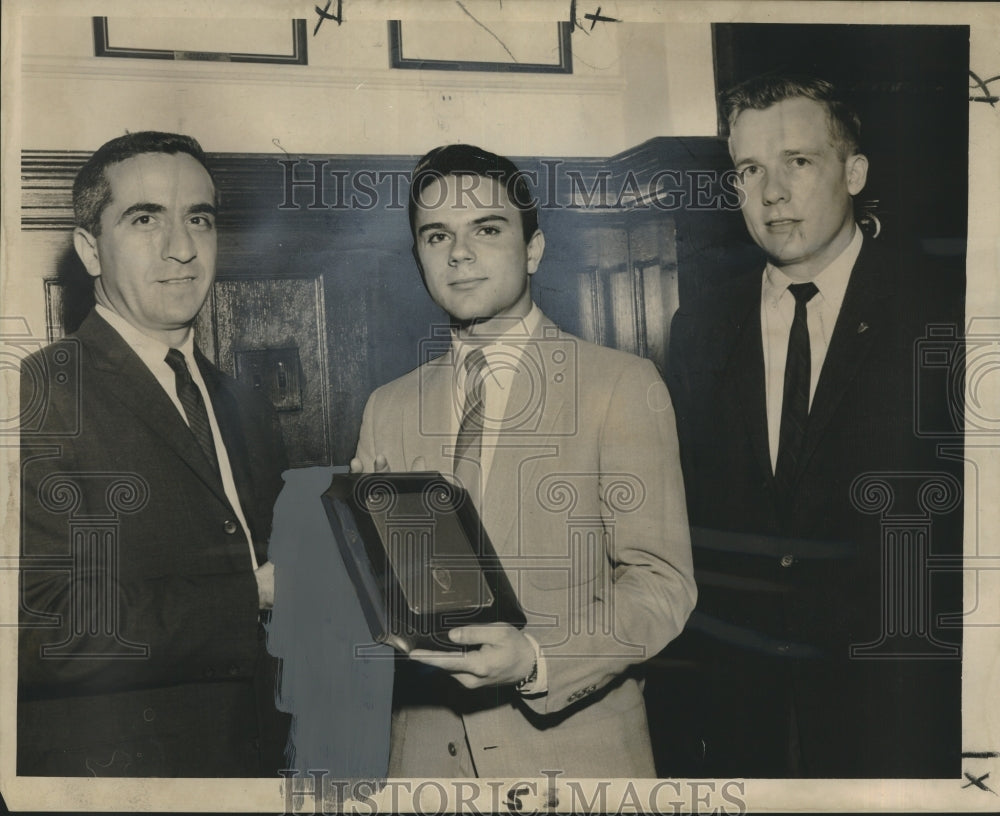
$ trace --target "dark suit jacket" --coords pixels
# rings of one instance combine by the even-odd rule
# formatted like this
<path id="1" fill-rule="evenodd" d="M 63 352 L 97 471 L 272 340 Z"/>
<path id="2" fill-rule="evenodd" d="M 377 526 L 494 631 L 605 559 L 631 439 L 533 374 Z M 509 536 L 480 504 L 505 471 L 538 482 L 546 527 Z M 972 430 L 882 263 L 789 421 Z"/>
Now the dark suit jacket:
<path id="1" fill-rule="evenodd" d="M 761 271 L 734 282 L 725 292 L 680 310 L 672 323 L 670 385 L 675 400 L 700 599 L 681 644 L 697 654 L 706 673 L 699 728 L 705 747 L 703 770 L 709 775 L 869 777 L 958 775 L 960 747 L 960 629 L 939 627 L 939 615 L 961 610 L 961 574 L 933 572 L 921 567 L 921 555 L 961 554 L 961 436 L 923 436 L 916 428 L 956 429 L 947 388 L 936 388 L 935 371 L 917 365 L 920 341 L 934 323 L 961 326 L 963 280 L 928 272 L 866 239 L 850 280 L 812 404 L 791 510 L 782 514 L 777 505 L 768 451 L 760 313 Z M 904 612 L 883 587 L 894 569 L 912 583 L 915 608 Z M 936 443 L 950 440 L 956 457 L 938 456 Z M 909 620 L 918 627 L 911 637 L 882 638 L 884 633 L 906 634 Z M 851 653 L 851 647 L 880 642 L 876 649 Z"/>
<path id="2" fill-rule="evenodd" d="M 18 773 L 22 775 L 205 776 L 272 775 L 280 765 L 287 727 L 274 708 L 273 661 L 266 655 L 248 544 L 219 480 L 172 402 L 140 359 L 104 320 L 92 312 L 75 335 L 41 350 L 24 363 L 22 379 L 22 547 L 18 719 Z M 210 364 L 199 352 L 197 360 L 212 401 L 260 564 L 265 561 L 273 504 L 280 487 L 285 455 L 274 412 L 264 401 Z"/>

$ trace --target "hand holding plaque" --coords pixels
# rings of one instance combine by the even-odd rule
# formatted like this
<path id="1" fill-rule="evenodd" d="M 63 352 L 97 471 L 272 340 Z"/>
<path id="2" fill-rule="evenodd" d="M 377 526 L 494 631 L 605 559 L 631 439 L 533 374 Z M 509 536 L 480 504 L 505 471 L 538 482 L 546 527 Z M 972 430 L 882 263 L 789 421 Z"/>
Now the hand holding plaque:
<path id="1" fill-rule="evenodd" d="M 449 635 L 454 642 L 469 649 L 460 653 L 417 649 L 408 653 L 411 659 L 448 671 L 461 685 L 471 689 L 502 684 L 512 685 L 522 683 L 536 665 L 536 653 L 533 644 L 522 631 L 508 624 L 495 624 L 466 626 L 450 630 Z"/>
<path id="2" fill-rule="evenodd" d="M 454 627 L 478 624 L 507 623 L 519 629 L 526 621 L 510 584 L 467 493 L 437 472 L 391 473 L 383 471 L 370 474 L 356 473 L 335 475 L 322 498 L 333 532 L 356 590 L 374 639 L 408 652 L 413 649 L 454 650 L 463 648 L 447 635 Z"/>

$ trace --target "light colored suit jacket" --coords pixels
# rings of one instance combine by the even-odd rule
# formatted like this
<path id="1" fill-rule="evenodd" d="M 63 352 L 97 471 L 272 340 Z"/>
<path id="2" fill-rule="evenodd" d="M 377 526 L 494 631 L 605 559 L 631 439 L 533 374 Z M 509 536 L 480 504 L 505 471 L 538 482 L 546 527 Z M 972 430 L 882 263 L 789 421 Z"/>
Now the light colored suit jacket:
<path id="1" fill-rule="evenodd" d="M 657 653 L 682 630 L 696 597 L 673 410 L 667 390 L 652 362 L 595 345 L 563 333 L 545 317 L 527 342 L 510 393 L 501 431 L 483 442 L 497 445 L 479 514 L 527 616 L 527 631 L 541 644 L 547 669 L 547 694 L 522 697 L 510 686 L 470 692 L 444 673 L 403 660 L 398 663 L 390 767 L 391 776 L 455 776 L 469 773 L 457 765 L 458 746 L 467 739 L 480 777 L 538 776 L 553 769 L 570 776 L 655 776 L 637 664 Z M 367 403 L 357 453 L 369 471 L 377 454 L 386 455 L 391 471 L 409 470 L 419 457 L 427 469 L 451 473 L 456 404 L 451 349 L 374 392 Z"/>

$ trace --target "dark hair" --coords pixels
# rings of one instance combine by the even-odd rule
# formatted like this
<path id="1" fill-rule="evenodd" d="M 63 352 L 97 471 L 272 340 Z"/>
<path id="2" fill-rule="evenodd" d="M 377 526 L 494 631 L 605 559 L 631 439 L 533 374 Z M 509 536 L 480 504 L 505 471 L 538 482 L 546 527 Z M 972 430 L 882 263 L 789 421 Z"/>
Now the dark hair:
<path id="1" fill-rule="evenodd" d="M 448 175 L 474 175 L 496 180 L 504 189 L 510 202 L 521 212 L 522 227 L 525 243 L 529 241 L 538 229 L 538 205 L 527 184 L 524 174 L 509 159 L 467 144 L 455 144 L 437 147 L 429 152 L 418 161 L 412 173 L 409 197 L 409 219 L 411 234 L 416 238 L 415 221 L 421 193 L 433 181 Z"/>
<path id="2" fill-rule="evenodd" d="M 762 75 L 751 78 L 730 89 L 722 95 L 721 104 L 722 113 L 731 131 L 735 121 L 739 114 L 748 109 L 764 110 L 781 101 L 801 97 L 807 98 L 820 103 L 826 108 L 830 132 L 841 159 L 859 152 L 861 124 L 858 115 L 848 106 L 832 83 L 816 77 L 805 75 L 775 73 Z"/>
<path id="3" fill-rule="evenodd" d="M 154 153 L 176 154 L 185 153 L 196 159 L 205 169 L 214 182 L 211 171 L 207 164 L 206 156 L 199 143 L 191 137 L 180 134 L 151 131 L 144 131 L 115 138 L 102 145 L 87 161 L 78 173 L 73 186 L 73 201 L 75 224 L 97 237 L 100 233 L 100 220 L 102 212 L 111 201 L 112 192 L 105 172 L 107 167 L 141 154 Z"/>

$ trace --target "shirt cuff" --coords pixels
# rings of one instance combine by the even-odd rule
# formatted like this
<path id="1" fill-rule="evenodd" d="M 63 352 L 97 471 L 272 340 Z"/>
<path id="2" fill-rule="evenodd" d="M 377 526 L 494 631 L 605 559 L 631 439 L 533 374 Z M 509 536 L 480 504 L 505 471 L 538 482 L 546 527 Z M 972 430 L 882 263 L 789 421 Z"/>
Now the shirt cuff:
<path id="1" fill-rule="evenodd" d="M 519 693 L 525 696 L 539 696 L 548 693 L 547 672 L 545 659 L 540 646 L 536 639 L 531 635 L 527 633 L 523 633 L 534 648 L 537 671 L 536 677 L 532 682 L 518 688 Z"/>

